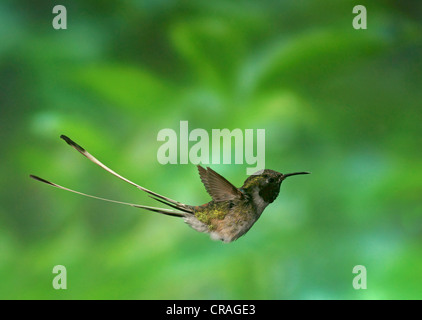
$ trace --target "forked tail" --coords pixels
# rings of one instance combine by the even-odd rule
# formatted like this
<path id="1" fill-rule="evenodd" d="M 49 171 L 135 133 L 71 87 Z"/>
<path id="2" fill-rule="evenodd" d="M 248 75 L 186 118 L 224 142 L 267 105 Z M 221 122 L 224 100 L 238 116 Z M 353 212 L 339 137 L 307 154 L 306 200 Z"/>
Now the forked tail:
<path id="1" fill-rule="evenodd" d="M 61 134 L 61 138 L 71 146 L 91 161 L 110 173 L 122 180 L 149 194 L 151 198 L 180 211 L 176 211 L 169 209 L 159 208 L 117 201 L 99 197 L 87 194 L 70 189 L 59 185 L 34 175 L 30 175 L 31 178 L 57 188 L 92 198 L 96 199 L 130 206 L 164 214 L 167 215 L 179 217 L 185 217 L 190 214 L 193 214 L 192 207 L 166 197 L 140 186 L 118 174 L 106 166 L 80 146 L 69 138 Z"/>

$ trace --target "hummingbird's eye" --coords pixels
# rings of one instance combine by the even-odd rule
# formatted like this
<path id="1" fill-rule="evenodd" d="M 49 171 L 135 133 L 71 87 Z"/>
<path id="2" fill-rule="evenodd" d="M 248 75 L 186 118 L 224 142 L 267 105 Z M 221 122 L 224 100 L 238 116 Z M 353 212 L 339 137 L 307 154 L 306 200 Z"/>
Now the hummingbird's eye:
<path id="1" fill-rule="evenodd" d="M 268 179 L 268 183 L 272 183 L 275 182 L 274 177 L 273 179 L 272 177 Z"/>

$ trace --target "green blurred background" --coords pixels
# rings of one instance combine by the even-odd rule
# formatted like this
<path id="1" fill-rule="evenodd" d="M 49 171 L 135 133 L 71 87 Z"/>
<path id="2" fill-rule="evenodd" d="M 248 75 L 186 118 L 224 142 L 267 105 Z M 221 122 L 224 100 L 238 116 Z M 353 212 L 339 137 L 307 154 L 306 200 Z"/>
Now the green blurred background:
<path id="1" fill-rule="evenodd" d="M 23 1 L 1 0 L 0 5 L 0 164 L 0 299 L 407 299 L 422 298 L 422 105 L 422 53 L 421 1 L 247 1 L 183 1 L 161 0 L 137 1 Z M 80 191 L 118 200 L 156 205 L 147 195 L 98 168 L 58 138 L 65 133 L 124 176 L 148 188 L 182 202 L 196 205 L 210 201 L 193 165 L 160 165 L 157 160 L 157 131 L 168 127 L 178 131 L 180 120 L 188 120 L 190 128 L 266 129 L 266 167 L 283 172 L 310 170 L 313 175 L 293 178 L 282 185 L 280 195 L 246 236 L 230 244 L 216 242 L 186 226 L 181 220 L 119 205 L 100 202 L 55 189 L 29 179 L 31 173 Z M 238 187 L 246 177 L 246 165 L 210 165 Z M 68 30 L 54 30 L 52 9 L 57 3 L 67 6 Z M 363 3 L 368 11 L 368 30 L 354 30 L 352 8 Z M 368 290 L 353 290 L 353 266 L 364 265 L 368 273 Z M 67 269 L 68 290 L 53 290 L 53 266 L 64 265 Z"/>

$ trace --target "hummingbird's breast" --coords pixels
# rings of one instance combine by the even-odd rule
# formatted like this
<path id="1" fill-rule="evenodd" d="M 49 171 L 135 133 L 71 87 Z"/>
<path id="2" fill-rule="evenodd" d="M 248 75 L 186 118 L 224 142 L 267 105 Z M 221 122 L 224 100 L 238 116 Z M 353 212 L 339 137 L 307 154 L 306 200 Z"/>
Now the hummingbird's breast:
<path id="1" fill-rule="evenodd" d="M 212 239 L 217 240 L 221 240 L 225 242 L 230 242 L 235 240 L 247 232 L 259 217 L 252 202 L 243 200 L 232 200 L 228 201 L 222 201 L 218 202 L 212 201 L 201 206 L 194 207 L 194 215 L 185 218 L 185 220 L 191 227 L 200 232 L 209 233 Z"/>

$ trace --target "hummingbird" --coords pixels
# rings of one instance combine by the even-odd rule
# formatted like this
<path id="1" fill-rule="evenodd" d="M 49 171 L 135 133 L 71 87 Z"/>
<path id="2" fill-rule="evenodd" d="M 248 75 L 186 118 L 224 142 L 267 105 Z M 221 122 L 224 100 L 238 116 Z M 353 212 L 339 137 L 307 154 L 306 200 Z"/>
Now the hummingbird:
<path id="1" fill-rule="evenodd" d="M 188 225 L 197 231 L 209 234 L 211 239 L 218 240 L 228 243 L 236 240 L 249 231 L 268 205 L 275 201 L 279 194 L 281 183 L 289 176 L 308 174 L 310 172 L 297 172 L 284 174 L 268 169 L 260 170 L 246 179 L 241 187 L 237 188 L 222 176 L 209 167 L 205 168 L 197 164 L 200 178 L 207 192 L 212 197 L 211 201 L 199 206 L 187 205 L 159 194 L 141 186 L 120 175 L 105 165 L 83 148 L 64 134 L 59 137 L 88 159 L 108 172 L 120 179 L 145 192 L 153 199 L 174 209 L 162 208 L 118 201 L 94 196 L 70 189 L 31 174 L 31 178 L 57 188 L 91 198 L 135 207 L 170 216 L 182 218 Z"/>

